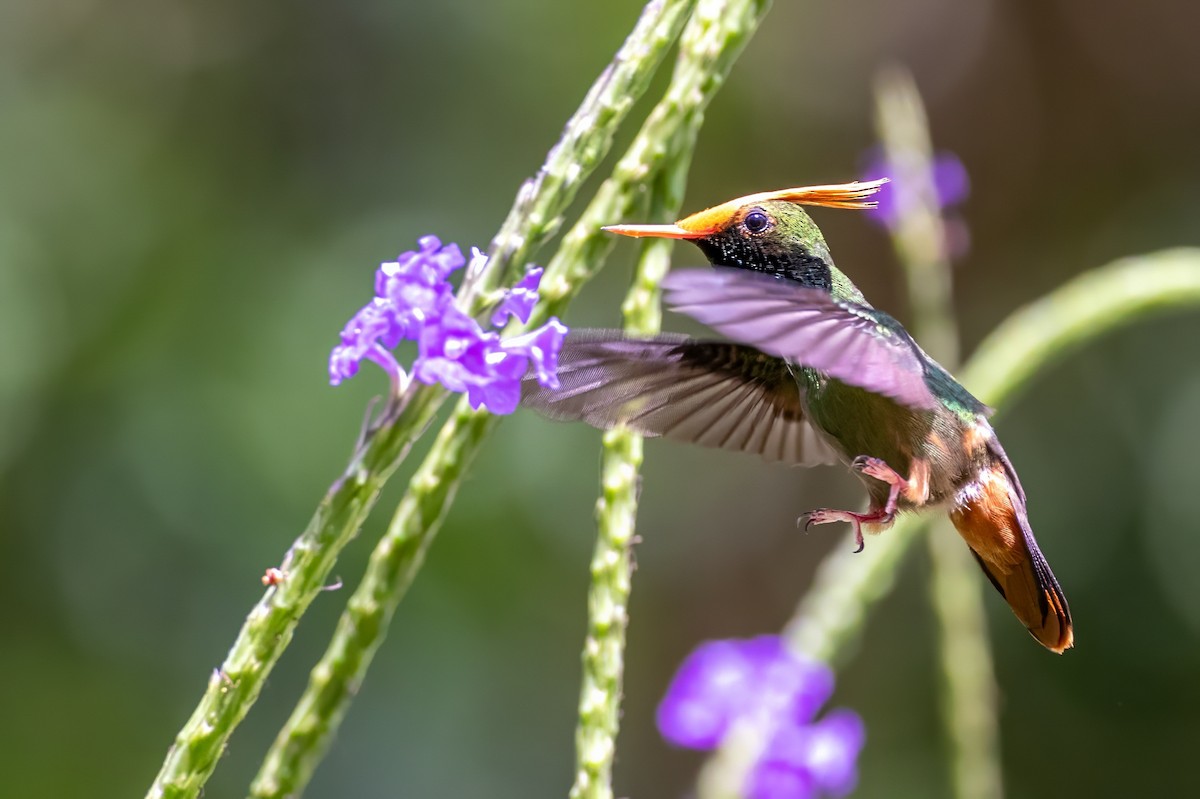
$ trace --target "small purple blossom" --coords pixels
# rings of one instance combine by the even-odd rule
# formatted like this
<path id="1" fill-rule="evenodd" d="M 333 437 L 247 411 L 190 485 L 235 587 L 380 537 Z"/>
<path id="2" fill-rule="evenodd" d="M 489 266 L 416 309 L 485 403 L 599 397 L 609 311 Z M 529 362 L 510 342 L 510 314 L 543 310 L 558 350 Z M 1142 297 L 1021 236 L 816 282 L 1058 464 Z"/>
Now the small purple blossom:
<path id="1" fill-rule="evenodd" d="M 567 329 L 556 319 L 552 319 L 540 328 L 524 335 L 505 340 L 493 331 L 484 332 L 474 319 L 451 304 L 442 315 L 422 329 L 419 338 L 419 354 L 414 366 L 414 378 L 425 383 L 439 382 L 451 391 L 466 393 L 473 408 L 485 404 L 490 412 L 501 414 L 512 413 L 520 401 L 520 381 L 533 363 L 539 382 L 548 387 L 557 388 L 557 356 Z"/>
<path id="2" fill-rule="evenodd" d="M 553 317 L 545 325 L 527 333 L 507 340 L 503 343 L 511 350 L 520 352 L 531 361 L 540 384 L 551 389 L 559 389 L 559 383 L 557 375 L 558 357 L 568 330 L 557 318 Z"/>
<path id="3" fill-rule="evenodd" d="M 888 176 L 894 181 L 884 186 L 873 199 L 877 201 L 876 207 L 868 210 L 870 217 L 889 229 L 895 228 L 904 210 L 904 170 L 888 161 L 881 147 L 872 147 L 863 158 L 863 179 L 868 180 Z M 961 160 L 953 152 L 943 151 L 933 155 L 931 166 L 932 180 L 938 208 L 944 212 L 951 210 L 966 200 L 970 193 L 970 177 Z M 960 217 L 953 213 L 943 213 L 947 239 L 946 250 L 953 258 L 965 254 L 969 245 L 969 231 Z"/>
<path id="4" fill-rule="evenodd" d="M 659 729 L 666 740 L 680 746 L 704 750 L 716 748 L 735 725 L 746 723 L 763 733 L 765 748 L 749 777 L 745 790 L 749 799 L 805 799 L 822 795 L 843 796 L 853 789 L 857 777 L 855 761 L 864 741 L 864 728 L 858 715 L 848 710 L 835 710 L 815 722 L 816 713 L 833 692 L 833 673 L 824 665 L 802 659 L 789 651 L 779 636 L 763 636 L 751 639 L 705 642 L 683 662 L 659 707 L 657 717 Z"/>
<path id="5" fill-rule="evenodd" d="M 395 380 L 399 380 L 403 371 L 390 352 L 404 337 L 404 329 L 393 314 L 387 301 L 377 298 L 357 312 L 347 323 L 341 333 L 341 344 L 333 349 L 329 363 L 330 383 L 335 386 L 355 375 L 362 360 L 368 358 L 376 362 Z"/>
<path id="6" fill-rule="evenodd" d="M 348 322 L 330 356 L 330 380 L 335 385 L 355 375 L 363 358 L 373 360 L 387 371 L 396 387 L 403 387 L 409 378 L 390 351 L 404 339 L 418 342 L 418 355 L 412 367 L 413 378 L 428 384 L 440 383 L 453 392 L 466 393 L 473 408 L 484 406 L 495 414 L 513 413 L 520 399 L 520 382 L 532 366 L 539 382 L 549 387 L 557 387 L 557 358 L 567 329 L 554 317 L 541 327 L 512 339 L 501 339 L 496 331 L 483 329 L 477 321 L 457 307 L 448 277 L 467 262 L 457 244 L 442 245 L 435 236 L 424 236 L 419 241 L 419 250 L 401 254 L 396 261 L 383 263 L 376 274 L 376 297 Z M 511 315 L 526 323 L 537 300 L 542 269 L 532 269 L 502 300 L 492 323 L 498 325 Z M 483 257 L 476 250 L 473 263 Z"/>
<path id="7" fill-rule="evenodd" d="M 750 785 L 747 791 L 748 799 L 778 799 L 782 797 L 816 797 L 822 792 L 831 796 L 845 796 L 853 790 L 857 782 L 856 758 L 865 740 L 865 728 L 859 716 L 852 711 L 837 708 L 812 725 L 783 724 L 776 729 L 750 778 Z"/>
<path id="8" fill-rule="evenodd" d="M 527 322 L 534 306 L 538 300 L 538 291 L 543 270 L 535 267 L 529 270 L 526 274 L 510 291 L 500 304 L 491 319 L 492 325 L 498 327 L 504 324 L 508 316 L 516 317 L 522 323 Z"/>

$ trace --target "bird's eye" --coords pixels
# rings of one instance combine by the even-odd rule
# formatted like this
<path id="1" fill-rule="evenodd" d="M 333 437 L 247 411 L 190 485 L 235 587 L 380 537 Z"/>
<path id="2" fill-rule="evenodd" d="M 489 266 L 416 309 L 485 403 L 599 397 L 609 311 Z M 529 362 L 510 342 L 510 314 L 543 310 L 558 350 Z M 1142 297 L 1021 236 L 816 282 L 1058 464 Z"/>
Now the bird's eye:
<path id="1" fill-rule="evenodd" d="M 771 220 L 765 212 L 758 210 L 754 210 L 747 214 L 743 221 L 743 225 L 751 234 L 759 234 L 767 230 L 771 223 Z"/>

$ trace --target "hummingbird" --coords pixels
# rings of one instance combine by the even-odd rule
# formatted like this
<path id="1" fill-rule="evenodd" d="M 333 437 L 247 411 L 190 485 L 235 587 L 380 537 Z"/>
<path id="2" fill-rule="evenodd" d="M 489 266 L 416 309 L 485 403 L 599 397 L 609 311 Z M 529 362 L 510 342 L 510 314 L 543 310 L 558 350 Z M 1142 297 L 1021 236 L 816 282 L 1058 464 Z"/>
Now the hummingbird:
<path id="1" fill-rule="evenodd" d="M 714 268 L 672 270 L 663 282 L 665 304 L 694 318 L 729 340 L 708 340 L 667 333 L 641 339 L 603 328 L 569 333 L 560 355 L 557 390 L 528 379 L 523 382 L 522 403 L 552 419 L 581 421 L 603 430 L 623 426 L 645 435 L 749 453 L 792 465 L 844 464 L 860 478 L 870 499 L 865 512 L 820 507 L 801 516 L 806 527 L 837 522 L 850 523 L 861 552 L 864 532 L 877 533 L 891 526 L 898 512 L 943 507 L 989 580 L 1038 643 L 1059 654 L 1074 644 L 1068 603 L 1034 537 L 1026 512 L 1026 497 L 1015 470 L 987 419 L 992 411 L 923 351 L 897 319 L 871 305 L 846 274 L 835 266 L 822 232 L 801 206 L 863 209 L 886 180 L 784 189 L 742 196 L 669 224 L 617 224 L 603 229 L 618 235 L 686 240 L 696 245 Z"/>

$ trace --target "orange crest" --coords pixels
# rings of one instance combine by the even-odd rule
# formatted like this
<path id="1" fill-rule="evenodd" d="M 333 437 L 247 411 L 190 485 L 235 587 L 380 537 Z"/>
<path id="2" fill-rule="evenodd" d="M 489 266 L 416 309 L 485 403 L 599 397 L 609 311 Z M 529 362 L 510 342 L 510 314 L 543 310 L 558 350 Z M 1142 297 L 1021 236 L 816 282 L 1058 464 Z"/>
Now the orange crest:
<path id="1" fill-rule="evenodd" d="M 881 178 L 872 181 L 790 188 L 753 194 L 737 198 L 691 215 L 672 225 L 615 225 L 602 228 L 607 231 L 635 237 L 647 236 L 686 239 L 702 238 L 719 230 L 741 209 L 749 205 L 771 201 L 783 201 L 797 204 L 856 210 L 874 208 L 878 203 L 866 199 L 877 192 L 890 179 Z"/>

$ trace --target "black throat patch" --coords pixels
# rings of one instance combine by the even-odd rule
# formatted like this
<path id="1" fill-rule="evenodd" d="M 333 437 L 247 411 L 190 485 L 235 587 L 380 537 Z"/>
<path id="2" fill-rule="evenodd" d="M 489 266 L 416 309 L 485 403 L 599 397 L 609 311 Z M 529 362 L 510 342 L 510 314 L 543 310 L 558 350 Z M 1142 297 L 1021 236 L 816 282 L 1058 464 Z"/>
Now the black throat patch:
<path id="1" fill-rule="evenodd" d="M 731 231 L 694 241 L 712 265 L 746 269 L 793 280 L 807 286 L 832 291 L 831 270 L 823 259 L 806 251 L 793 248 L 785 249 L 770 241 L 746 237 Z"/>

